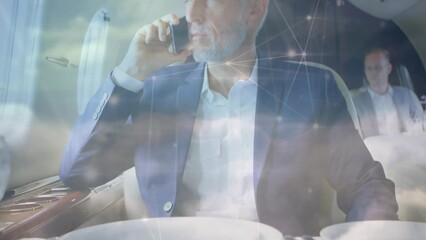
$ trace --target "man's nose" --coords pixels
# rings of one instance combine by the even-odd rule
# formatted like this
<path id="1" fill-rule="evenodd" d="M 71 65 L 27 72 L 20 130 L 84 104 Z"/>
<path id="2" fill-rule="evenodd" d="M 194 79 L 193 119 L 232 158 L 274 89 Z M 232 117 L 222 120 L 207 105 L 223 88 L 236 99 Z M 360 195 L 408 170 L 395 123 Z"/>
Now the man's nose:
<path id="1" fill-rule="evenodd" d="M 204 12 L 205 8 L 204 4 L 202 0 L 192 0 L 187 3 L 186 10 L 186 18 L 187 22 L 193 22 L 200 23 L 204 21 Z"/>

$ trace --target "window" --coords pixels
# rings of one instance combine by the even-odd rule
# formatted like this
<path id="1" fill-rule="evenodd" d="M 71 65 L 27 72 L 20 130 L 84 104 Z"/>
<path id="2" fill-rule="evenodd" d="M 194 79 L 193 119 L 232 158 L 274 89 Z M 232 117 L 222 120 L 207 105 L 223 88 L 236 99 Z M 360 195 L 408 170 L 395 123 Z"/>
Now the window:
<path id="1" fill-rule="evenodd" d="M 39 29 L 41 21 L 43 0 L 35 0 L 31 1 L 19 0 L 4 0 L 0 6 L 2 19 L 6 19 L 1 24 L 2 29 L 6 29 L 2 38 L 5 42 L 0 44 L 0 111 L 0 135 L 4 135 L 8 143 L 12 146 L 21 142 L 27 131 L 32 115 L 31 110 L 33 102 L 35 78 L 37 74 L 37 60 L 39 41 Z"/>

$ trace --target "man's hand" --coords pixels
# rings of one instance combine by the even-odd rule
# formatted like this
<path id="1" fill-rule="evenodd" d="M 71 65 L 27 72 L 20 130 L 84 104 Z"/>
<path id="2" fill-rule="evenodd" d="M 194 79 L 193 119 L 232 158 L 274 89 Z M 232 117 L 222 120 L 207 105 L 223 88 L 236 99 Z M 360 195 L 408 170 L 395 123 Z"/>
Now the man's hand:
<path id="1" fill-rule="evenodd" d="M 142 81 L 143 81 L 151 74 L 174 62 L 183 60 L 193 53 L 189 50 L 184 50 L 178 55 L 173 55 L 171 47 L 171 38 L 169 28 L 170 25 L 175 25 L 179 24 L 179 20 L 177 16 L 173 14 L 170 14 L 158 19 L 151 24 L 145 25 L 137 31 L 124 58 L 118 67 L 121 70 L 133 77 Z"/>

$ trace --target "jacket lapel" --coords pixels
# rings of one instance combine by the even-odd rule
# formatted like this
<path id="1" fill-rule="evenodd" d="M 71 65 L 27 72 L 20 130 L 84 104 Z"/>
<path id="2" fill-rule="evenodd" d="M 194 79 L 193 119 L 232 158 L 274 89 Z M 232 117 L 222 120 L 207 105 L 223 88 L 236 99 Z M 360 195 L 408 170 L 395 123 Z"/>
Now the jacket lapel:
<path id="1" fill-rule="evenodd" d="M 176 134 L 176 159 L 175 159 L 178 181 L 179 181 L 182 176 L 188 153 L 192 135 L 195 121 L 196 114 L 200 96 L 203 80 L 205 63 L 201 63 L 196 67 L 186 79 L 184 84 L 178 87 L 176 98 L 176 126 L 175 130 Z"/>
<path id="2" fill-rule="evenodd" d="M 369 122 L 369 125 L 370 129 L 368 129 L 369 135 L 377 135 L 378 133 L 378 127 L 377 122 L 376 111 L 374 110 L 374 106 L 373 101 L 370 94 L 369 95 L 368 89 L 364 94 L 363 98 L 361 99 L 365 99 L 365 104 L 366 108 L 365 110 L 367 118 Z"/>
<path id="3" fill-rule="evenodd" d="M 273 131 L 279 110 L 281 107 L 281 98 L 285 84 L 278 82 L 283 80 L 284 76 L 279 72 L 275 72 L 272 68 L 269 60 L 259 60 L 258 67 L 258 85 L 256 109 L 255 121 L 254 144 L 254 163 L 253 161 L 254 187 L 256 192 L 262 172 L 266 160 L 273 135 Z"/>
<path id="4" fill-rule="evenodd" d="M 408 119 L 412 119 L 413 116 L 407 115 L 407 111 L 403 111 L 407 109 L 409 109 L 410 110 L 409 113 L 411 113 L 411 110 L 405 99 L 404 99 L 402 94 L 399 94 L 398 88 L 394 87 L 393 90 L 392 100 L 393 100 L 397 113 L 399 118 L 400 126 L 402 129 L 402 131 L 406 131 L 408 130 L 407 126 L 410 124 L 406 122 Z"/>

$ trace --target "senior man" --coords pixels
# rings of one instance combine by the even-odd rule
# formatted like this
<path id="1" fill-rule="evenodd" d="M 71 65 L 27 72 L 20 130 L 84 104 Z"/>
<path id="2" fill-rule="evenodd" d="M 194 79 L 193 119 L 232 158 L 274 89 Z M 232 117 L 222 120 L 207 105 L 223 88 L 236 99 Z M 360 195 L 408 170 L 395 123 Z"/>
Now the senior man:
<path id="1" fill-rule="evenodd" d="M 269 59 L 256 51 L 255 40 L 267 13 L 269 0 L 187 0 L 186 15 L 190 32 L 191 47 L 177 55 L 170 53 L 170 38 L 167 28 L 180 22 L 175 15 L 167 15 L 140 29 L 135 35 L 123 60 L 88 104 L 86 111 L 78 120 L 74 128 L 61 165 L 60 174 L 64 183 L 75 188 L 85 188 L 99 185 L 115 177 L 128 168 L 135 165 L 140 191 L 151 217 L 188 216 L 211 216 L 237 218 L 261 222 L 274 226 L 287 235 L 317 234 L 324 189 L 322 183 L 325 178 L 337 192 L 339 206 L 347 215 L 347 221 L 374 219 L 397 219 L 393 182 L 386 179 L 381 165 L 373 161 L 352 123 L 344 100 L 330 72 L 308 66 L 306 71 L 299 71 L 299 64 Z M 171 63 L 184 59 L 192 54 L 197 63 L 166 67 Z"/>

